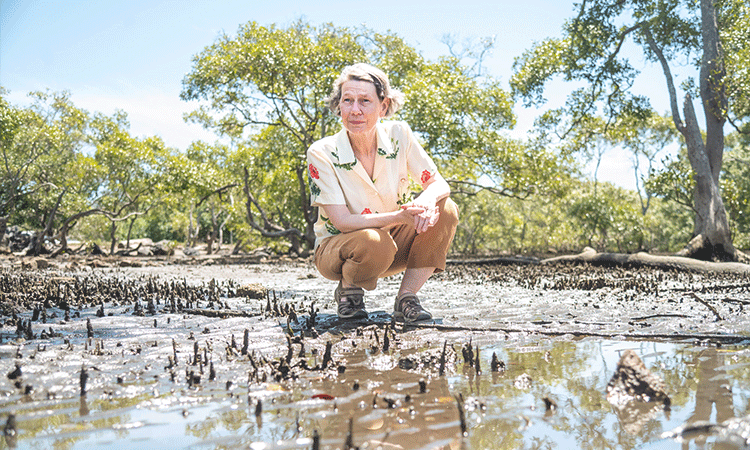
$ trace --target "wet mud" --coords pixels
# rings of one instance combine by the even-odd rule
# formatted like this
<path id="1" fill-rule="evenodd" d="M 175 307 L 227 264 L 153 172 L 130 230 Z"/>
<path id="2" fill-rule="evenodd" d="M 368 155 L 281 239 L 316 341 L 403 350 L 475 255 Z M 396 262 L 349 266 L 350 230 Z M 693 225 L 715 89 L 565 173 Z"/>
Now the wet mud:
<path id="1" fill-rule="evenodd" d="M 673 448 L 749 448 L 750 379 L 750 278 L 588 265 L 521 265 L 453 264 L 429 281 L 421 293 L 422 302 L 436 319 L 412 326 L 394 322 L 391 313 L 400 278 L 383 278 L 376 290 L 365 294 L 369 319 L 351 322 L 337 319 L 331 295 L 336 283 L 320 277 L 308 261 L 287 261 L 220 264 L 213 260 L 171 265 L 154 259 L 148 264 L 66 264 L 44 268 L 33 265 L 0 266 L 0 420 L 4 428 L 0 448 L 250 448 L 254 449 L 437 448 Z"/>

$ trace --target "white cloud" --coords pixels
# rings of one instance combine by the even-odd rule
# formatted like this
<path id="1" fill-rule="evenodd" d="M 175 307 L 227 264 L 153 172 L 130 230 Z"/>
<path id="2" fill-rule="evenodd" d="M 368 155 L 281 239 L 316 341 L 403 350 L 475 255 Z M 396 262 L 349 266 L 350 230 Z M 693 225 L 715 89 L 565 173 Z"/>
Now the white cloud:
<path id="1" fill-rule="evenodd" d="M 183 115 L 197 108 L 198 104 L 194 102 L 185 102 L 180 99 L 178 92 L 169 93 L 154 89 L 134 87 L 120 83 L 115 89 L 96 86 L 85 86 L 70 90 L 71 100 L 75 106 L 91 113 L 98 112 L 108 115 L 112 114 L 118 109 L 126 112 L 130 123 L 130 134 L 137 138 L 160 136 L 167 146 L 184 150 L 193 142 L 200 140 L 211 143 L 219 139 L 216 135 L 195 124 L 183 122 Z M 9 103 L 25 107 L 30 102 L 26 92 L 12 91 L 8 97 Z"/>
<path id="2" fill-rule="evenodd" d="M 217 136 L 198 125 L 184 122 L 183 115 L 197 108 L 197 104 L 181 101 L 178 93 L 169 94 L 154 90 L 133 88 L 122 91 L 103 90 L 94 88 L 72 93 L 72 100 L 78 106 L 88 110 L 111 114 L 117 109 L 125 111 L 131 124 L 131 134 L 137 137 L 160 136 L 167 145 L 184 151 L 193 141 L 202 140 L 208 142 L 215 142 Z"/>

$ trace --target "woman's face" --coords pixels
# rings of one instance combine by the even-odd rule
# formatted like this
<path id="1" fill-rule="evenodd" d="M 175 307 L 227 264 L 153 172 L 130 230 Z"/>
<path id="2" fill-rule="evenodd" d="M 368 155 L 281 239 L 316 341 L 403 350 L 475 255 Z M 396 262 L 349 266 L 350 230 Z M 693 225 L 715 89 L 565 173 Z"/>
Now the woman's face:
<path id="1" fill-rule="evenodd" d="M 379 119 L 385 116 L 388 108 L 388 100 L 380 101 L 374 84 L 370 82 L 357 80 L 350 80 L 342 83 L 342 92 L 339 106 L 340 108 L 343 125 L 350 134 L 358 134 L 372 132 Z"/>

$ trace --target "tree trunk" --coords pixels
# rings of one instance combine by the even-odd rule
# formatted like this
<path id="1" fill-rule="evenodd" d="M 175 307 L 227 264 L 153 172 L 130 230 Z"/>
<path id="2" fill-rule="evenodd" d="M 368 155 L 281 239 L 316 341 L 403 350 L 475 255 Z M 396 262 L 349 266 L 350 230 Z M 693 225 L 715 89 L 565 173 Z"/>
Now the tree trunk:
<path id="1" fill-rule="evenodd" d="M 126 240 L 126 249 L 130 249 L 130 242 L 132 233 L 132 229 L 134 225 L 135 220 L 136 220 L 137 216 L 130 221 L 128 228 Z"/>
<path id="2" fill-rule="evenodd" d="M 212 227 L 211 231 L 207 234 L 207 254 L 210 255 L 213 253 L 213 244 L 216 239 L 218 225 L 217 216 L 215 212 L 214 204 L 210 204 L 210 214 Z"/>
<path id="3" fill-rule="evenodd" d="M 290 251 L 301 256 L 307 256 L 309 253 L 309 237 L 303 234 L 297 229 L 293 227 L 289 224 L 285 224 L 286 228 L 271 222 L 268 215 L 251 192 L 249 182 L 249 172 L 246 166 L 244 169 L 244 186 L 243 190 L 246 197 L 246 219 L 250 227 L 260 232 L 261 236 L 268 238 L 284 238 L 288 239 L 291 245 Z M 253 207 L 257 208 L 262 222 L 256 221 L 253 211 Z M 300 242 L 301 238 L 308 242 L 308 249 L 303 251 Z M 308 229 L 310 225 L 308 222 Z"/>
<path id="4" fill-rule="evenodd" d="M 198 235 L 200 231 L 200 227 L 199 218 L 194 218 L 194 212 L 195 208 L 194 205 L 191 205 L 189 216 L 188 241 L 188 245 L 191 247 L 196 247 Z M 193 224 L 195 219 L 195 225 Z"/>
<path id="5" fill-rule="evenodd" d="M 55 204 L 50 213 L 48 218 L 44 229 L 41 233 L 37 234 L 37 239 L 34 247 L 32 253 L 33 256 L 37 256 L 41 254 L 44 242 L 46 236 L 51 235 L 53 222 L 59 208 L 62 199 L 66 193 L 68 189 L 64 189 L 60 194 L 57 199 Z"/>
<path id="6" fill-rule="evenodd" d="M 9 217 L 7 216 L 4 216 L 0 217 L 0 246 L 6 245 L 5 244 L 5 235 L 7 228 L 7 221 Z"/>
<path id="7" fill-rule="evenodd" d="M 728 219 L 721 195 L 719 180 L 723 158 L 724 140 L 723 126 L 726 120 L 727 101 L 723 81 L 725 71 L 713 0 L 701 0 L 703 52 L 700 74 L 700 91 L 706 124 L 706 137 L 704 143 L 690 95 L 686 96 L 683 108 L 686 126 L 681 130 L 686 142 L 690 164 L 695 174 L 694 204 L 696 213 L 694 225 L 694 239 L 678 254 L 705 260 L 737 261 L 740 257 L 733 245 Z"/>
<path id="8" fill-rule="evenodd" d="M 684 137 L 688 152 L 688 158 L 695 175 L 694 208 L 696 213 L 694 225 L 694 239 L 677 255 L 706 260 L 737 261 L 749 261 L 750 258 L 734 248 L 726 212 L 721 195 L 719 180 L 723 158 L 724 140 L 723 126 L 726 120 L 727 99 L 723 83 L 725 72 L 716 16 L 716 10 L 713 0 L 701 0 L 701 23 L 703 51 L 700 73 L 700 92 L 706 123 L 706 139 L 704 143 L 694 109 L 691 96 L 687 94 L 683 103 L 684 125 L 680 117 L 673 77 L 662 51 L 655 43 L 647 27 L 643 29 L 648 43 L 660 61 L 667 81 L 673 118 L 676 128 Z"/>
<path id="9" fill-rule="evenodd" d="M 222 222 L 219 226 L 218 232 L 217 247 L 217 251 L 221 251 L 221 246 L 223 242 L 224 236 L 224 230 L 227 224 L 231 218 L 231 212 L 227 212 L 225 219 Z M 230 232 L 230 245 L 231 243 L 231 230 Z"/>
<path id="10" fill-rule="evenodd" d="M 60 247 L 51 254 L 52 258 L 68 250 L 67 239 L 67 235 L 69 231 L 79 219 L 96 214 L 107 214 L 107 212 L 97 208 L 77 213 L 67 218 L 61 226 L 57 236 L 60 241 Z"/>
<path id="11" fill-rule="evenodd" d="M 312 249 L 316 238 L 314 230 L 314 225 L 317 220 L 317 208 L 310 205 L 309 187 L 307 185 L 305 181 L 308 173 L 307 165 L 301 165 L 296 168 L 296 173 L 299 185 L 300 198 L 302 199 L 302 208 L 305 221 L 305 233 L 303 237 L 308 249 Z"/>
<path id="12" fill-rule="evenodd" d="M 114 255 L 115 253 L 117 242 L 116 237 L 116 233 L 117 227 L 116 222 L 112 221 L 111 224 L 110 235 L 111 243 L 109 255 Z"/>

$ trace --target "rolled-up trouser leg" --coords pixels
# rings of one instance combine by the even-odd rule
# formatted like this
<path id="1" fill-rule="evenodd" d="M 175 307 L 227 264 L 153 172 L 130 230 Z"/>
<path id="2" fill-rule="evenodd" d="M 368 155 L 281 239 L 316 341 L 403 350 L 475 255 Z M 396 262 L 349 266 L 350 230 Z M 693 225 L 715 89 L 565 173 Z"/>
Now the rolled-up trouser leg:
<path id="1" fill-rule="evenodd" d="M 396 244 L 386 229 L 363 229 L 330 237 L 322 241 L 315 252 L 315 264 L 322 276 L 335 281 L 342 280 L 348 284 L 355 285 L 367 290 L 372 290 L 376 287 L 378 278 L 391 266 L 397 250 Z"/>

